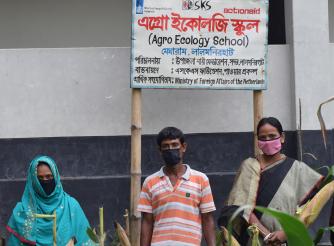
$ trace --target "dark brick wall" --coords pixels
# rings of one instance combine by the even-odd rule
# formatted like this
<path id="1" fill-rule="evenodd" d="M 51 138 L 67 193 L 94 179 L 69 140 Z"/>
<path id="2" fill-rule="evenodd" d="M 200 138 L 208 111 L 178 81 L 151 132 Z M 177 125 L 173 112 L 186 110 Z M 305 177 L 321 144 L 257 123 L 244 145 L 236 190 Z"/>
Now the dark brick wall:
<path id="1" fill-rule="evenodd" d="M 124 209 L 129 207 L 130 181 L 129 171 L 130 167 L 130 136 L 111 136 L 109 137 L 84 137 L 60 138 L 10 139 L 0 139 L 0 234 L 5 235 L 4 227 L 16 202 L 20 200 L 25 184 L 26 171 L 31 160 L 37 154 L 47 154 L 54 158 L 58 165 L 60 173 L 64 177 L 63 184 L 65 190 L 79 201 L 92 225 L 96 226 L 98 222 L 98 208 L 103 205 L 105 209 L 105 224 L 111 235 L 112 221 L 117 220 L 123 222 Z M 193 168 L 208 174 L 212 188 L 217 209 L 215 216 L 218 217 L 220 209 L 228 194 L 233 182 L 234 176 L 242 160 L 252 155 L 253 148 L 252 143 L 253 133 L 229 133 L 189 134 L 185 136 L 188 144 L 188 148 L 185 159 Z M 303 143 L 304 161 L 314 168 L 334 164 L 333 146 L 334 142 L 334 131 L 328 131 L 328 147 L 326 152 L 323 146 L 320 131 L 304 131 L 302 135 Z M 162 164 L 153 135 L 142 136 L 142 168 L 143 178 L 159 169 Z M 296 132 L 286 132 L 287 140 L 283 150 L 288 156 L 296 158 L 298 152 L 296 148 L 297 138 Z M 328 209 L 327 207 L 315 226 L 328 224 Z M 312 153 L 318 160 L 314 160 L 308 153 Z"/>

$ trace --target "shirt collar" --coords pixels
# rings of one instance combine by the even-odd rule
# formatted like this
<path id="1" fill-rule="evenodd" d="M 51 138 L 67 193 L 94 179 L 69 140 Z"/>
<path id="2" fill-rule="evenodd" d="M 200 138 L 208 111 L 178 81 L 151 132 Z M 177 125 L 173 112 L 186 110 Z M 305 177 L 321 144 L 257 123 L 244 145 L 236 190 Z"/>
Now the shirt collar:
<path id="1" fill-rule="evenodd" d="M 183 179 L 188 180 L 190 179 L 191 171 L 191 169 L 189 165 L 185 164 L 182 164 L 186 166 L 186 170 L 184 174 L 182 176 Z M 163 178 L 165 175 L 166 177 L 166 175 L 163 170 L 164 166 L 162 166 L 158 174 L 160 178 Z"/>

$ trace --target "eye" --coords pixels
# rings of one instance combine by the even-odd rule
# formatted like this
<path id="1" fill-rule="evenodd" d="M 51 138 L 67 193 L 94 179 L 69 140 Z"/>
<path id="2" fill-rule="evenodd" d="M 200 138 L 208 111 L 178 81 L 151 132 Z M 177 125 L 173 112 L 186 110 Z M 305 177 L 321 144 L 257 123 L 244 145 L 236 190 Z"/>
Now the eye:
<path id="1" fill-rule="evenodd" d="M 161 150 L 168 150 L 169 149 L 169 145 L 162 145 L 161 148 Z"/>
<path id="2" fill-rule="evenodd" d="M 278 138 L 281 136 L 278 134 L 273 133 L 271 134 L 258 136 L 258 140 L 264 141 L 273 140 Z"/>
<path id="3" fill-rule="evenodd" d="M 53 175 L 51 174 L 47 175 L 46 176 L 46 177 L 48 180 L 53 179 Z"/>
<path id="4" fill-rule="evenodd" d="M 41 180 L 49 180 L 53 179 L 53 175 L 52 174 L 48 174 L 44 176 L 38 176 L 38 179 Z"/>
<path id="5" fill-rule="evenodd" d="M 176 149 L 180 148 L 180 144 L 178 143 L 174 143 L 171 145 L 172 149 Z"/>

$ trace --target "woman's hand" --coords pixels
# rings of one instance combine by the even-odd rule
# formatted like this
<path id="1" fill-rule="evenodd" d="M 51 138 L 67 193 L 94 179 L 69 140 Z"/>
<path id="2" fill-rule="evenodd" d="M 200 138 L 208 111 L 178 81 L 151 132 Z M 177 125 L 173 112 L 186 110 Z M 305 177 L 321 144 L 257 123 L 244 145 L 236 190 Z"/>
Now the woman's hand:
<path id="1" fill-rule="evenodd" d="M 265 243 L 268 245 L 280 245 L 285 242 L 286 242 L 286 236 L 284 232 L 284 231 L 280 230 L 282 231 L 277 231 L 270 233 L 270 235 L 266 239 Z"/>
<path id="2" fill-rule="evenodd" d="M 72 238 L 67 244 L 66 246 L 74 246 L 74 240 Z"/>

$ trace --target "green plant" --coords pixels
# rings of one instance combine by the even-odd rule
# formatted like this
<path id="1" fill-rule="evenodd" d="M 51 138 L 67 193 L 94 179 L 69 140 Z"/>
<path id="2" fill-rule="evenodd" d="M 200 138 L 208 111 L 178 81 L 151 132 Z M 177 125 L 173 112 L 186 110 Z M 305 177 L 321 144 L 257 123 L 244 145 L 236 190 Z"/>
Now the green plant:
<path id="1" fill-rule="evenodd" d="M 296 245 L 310 246 L 314 245 L 311 237 L 305 226 L 300 220 L 293 216 L 282 212 L 277 210 L 261 207 L 256 207 L 255 209 L 263 213 L 271 216 L 277 219 L 282 227 L 287 237 L 288 245 Z"/>
<path id="2" fill-rule="evenodd" d="M 250 234 L 251 245 L 254 246 L 261 246 L 259 239 L 259 228 L 254 224 L 252 225 L 250 225 L 247 229 L 249 236 Z"/>
<path id="3" fill-rule="evenodd" d="M 216 236 L 216 246 L 221 246 L 223 243 L 223 232 L 220 230 L 216 230 L 215 234 Z"/>
<path id="4" fill-rule="evenodd" d="M 298 218 L 298 217 L 290 215 L 286 213 L 273 209 L 256 206 L 255 209 L 263 213 L 271 216 L 277 219 L 281 225 L 283 230 L 286 233 L 288 245 L 297 246 L 301 245 L 306 246 L 313 246 L 317 245 L 320 241 L 325 231 L 334 231 L 334 227 L 328 227 L 320 228 L 317 233 L 313 240 L 306 227 Z M 235 245 L 232 240 L 232 233 L 231 235 L 232 227 L 232 222 L 237 216 L 240 213 L 245 209 L 250 207 L 249 205 L 245 205 L 240 207 L 233 215 L 230 220 L 228 226 L 228 246 L 232 246 Z M 255 237 L 253 237 L 253 241 L 254 245 L 258 245 L 258 234 L 255 234 Z M 252 231 L 255 228 L 251 228 Z"/>
<path id="5" fill-rule="evenodd" d="M 106 234 L 104 231 L 104 220 L 103 207 L 99 208 L 99 217 L 100 221 L 99 228 L 99 233 L 97 233 L 95 229 L 89 228 L 87 228 L 86 232 L 90 239 L 94 242 L 101 246 L 105 245 L 106 238 Z M 115 228 L 115 232 L 113 237 L 112 239 L 111 246 L 131 246 L 128 237 L 127 233 L 119 223 L 115 221 L 114 224 Z M 126 209 L 126 212 L 124 216 L 126 221 L 126 224 L 128 224 L 128 213 Z"/>
<path id="6" fill-rule="evenodd" d="M 117 235 L 120 242 L 120 245 L 123 246 L 131 246 L 129 239 L 126 232 L 120 224 L 115 221 L 114 224 L 116 232 Z"/>
<path id="7" fill-rule="evenodd" d="M 86 231 L 89 237 L 93 242 L 97 243 L 101 246 L 104 246 L 106 238 L 106 234 L 104 231 L 104 216 L 103 207 L 99 208 L 99 223 L 100 221 L 99 228 L 99 233 L 96 233 L 96 230 L 88 227 Z"/>

